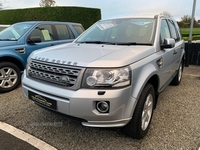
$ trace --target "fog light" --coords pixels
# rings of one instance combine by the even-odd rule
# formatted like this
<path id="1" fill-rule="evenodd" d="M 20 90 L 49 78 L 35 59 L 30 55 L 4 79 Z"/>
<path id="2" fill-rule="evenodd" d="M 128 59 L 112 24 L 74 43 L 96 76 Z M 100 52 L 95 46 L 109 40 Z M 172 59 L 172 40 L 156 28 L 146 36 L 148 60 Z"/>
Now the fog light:
<path id="1" fill-rule="evenodd" d="M 108 113 L 109 111 L 109 102 L 103 101 L 99 101 L 98 103 L 97 101 L 96 107 L 99 112 L 104 113 Z"/>

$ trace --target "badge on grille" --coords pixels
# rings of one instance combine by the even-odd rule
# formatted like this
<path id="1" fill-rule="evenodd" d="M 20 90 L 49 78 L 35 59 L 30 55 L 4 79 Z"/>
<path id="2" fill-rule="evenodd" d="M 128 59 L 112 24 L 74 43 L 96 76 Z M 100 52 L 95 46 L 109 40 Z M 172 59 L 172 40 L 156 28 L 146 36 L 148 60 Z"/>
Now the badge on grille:
<path id="1" fill-rule="evenodd" d="M 67 76 L 61 76 L 60 79 L 60 81 L 64 83 L 68 83 L 69 81 L 69 77 Z"/>

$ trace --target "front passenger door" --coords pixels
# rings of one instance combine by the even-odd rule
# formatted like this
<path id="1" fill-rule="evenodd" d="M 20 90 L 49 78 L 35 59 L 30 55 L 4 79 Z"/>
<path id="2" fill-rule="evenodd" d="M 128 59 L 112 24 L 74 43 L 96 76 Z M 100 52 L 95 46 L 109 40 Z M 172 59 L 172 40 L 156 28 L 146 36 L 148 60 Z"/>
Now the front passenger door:
<path id="1" fill-rule="evenodd" d="M 161 74 L 160 75 L 160 86 L 163 87 L 166 82 L 167 84 L 167 80 L 168 82 L 172 76 L 174 72 L 175 59 L 174 48 L 166 48 L 161 50 L 162 56 L 162 65 L 160 69 Z M 160 34 L 160 43 L 161 45 L 164 44 L 164 39 L 167 38 L 171 38 L 171 34 L 170 31 L 169 26 L 166 19 L 163 19 L 161 23 Z"/>
<path id="2" fill-rule="evenodd" d="M 52 30 L 52 28 L 50 24 L 46 24 L 44 25 L 40 25 L 38 26 L 28 35 L 26 43 L 26 53 L 28 57 L 30 54 L 31 53 L 35 50 L 47 47 L 56 45 L 58 43 L 55 40 L 55 36 Z M 30 37 L 39 37 L 41 40 L 41 42 L 35 43 L 28 42 L 30 39 Z"/>

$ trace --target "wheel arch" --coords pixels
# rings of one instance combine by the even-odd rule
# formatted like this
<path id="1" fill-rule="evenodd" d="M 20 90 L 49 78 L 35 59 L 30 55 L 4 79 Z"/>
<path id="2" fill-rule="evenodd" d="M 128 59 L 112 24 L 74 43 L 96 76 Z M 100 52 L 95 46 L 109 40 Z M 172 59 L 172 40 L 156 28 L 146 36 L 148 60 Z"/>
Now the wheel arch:
<path id="1" fill-rule="evenodd" d="M 157 103 L 159 94 L 158 91 L 159 83 L 159 79 L 158 75 L 154 74 L 156 75 L 154 75 L 150 78 L 149 79 L 145 85 L 148 83 L 152 85 L 154 87 L 155 93 L 155 99 L 154 108 L 156 108 Z"/>
<path id="2" fill-rule="evenodd" d="M 13 57 L 7 56 L 3 56 L 5 57 L 0 57 L 0 63 L 4 62 L 8 62 L 13 63 L 19 67 L 20 71 L 23 71 L 24 69 L 24 67 L 21 61 Z"/>

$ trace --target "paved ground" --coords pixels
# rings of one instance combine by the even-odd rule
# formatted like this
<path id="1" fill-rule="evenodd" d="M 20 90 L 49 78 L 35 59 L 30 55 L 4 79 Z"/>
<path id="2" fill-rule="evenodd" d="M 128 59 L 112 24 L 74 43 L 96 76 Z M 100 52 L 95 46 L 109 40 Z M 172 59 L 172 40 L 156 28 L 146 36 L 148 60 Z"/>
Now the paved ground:
<path id="1" fill-rule="evenodd" d="M 42 108 L 34 104 L 23 96 L 21 89 L 21 87 L 9 93 L 1 94 L 0 97 L 0 121 L 2 121 L 12 125 L 26 132 L 31 134 L 57 148 L 61 150 L 76 149 L 95 149 L 99 150 L 104 149 L 110 149 L 145 150 L 187 150 L 197 150 L 200 146 L 200 108 L 199 110 L 200 102 L 200 66 L 191 66 L 185 68 L 182 83 L 178 86 L 169 86 L 164 92 L 160 94 L 158 104 L 155 110 L 151 126 L 147 136 L 141 140 L 136 140 L 126 137 L 119 132 L 119 128 L 110 128 L 108 129 L 84 127 L 80 124 L 67 119 L 64 115 L 57 114 Z M 15 138 L 16 142 L 12 142 L 8 143 L 16 146 L 19 142 Z M 0 132 L 0 146 L 2 138 L 5 133 Z"/>

